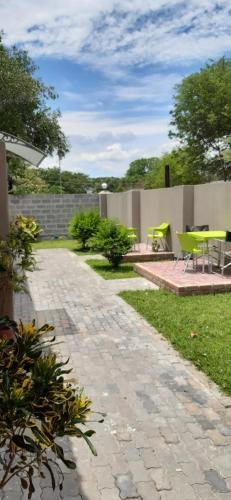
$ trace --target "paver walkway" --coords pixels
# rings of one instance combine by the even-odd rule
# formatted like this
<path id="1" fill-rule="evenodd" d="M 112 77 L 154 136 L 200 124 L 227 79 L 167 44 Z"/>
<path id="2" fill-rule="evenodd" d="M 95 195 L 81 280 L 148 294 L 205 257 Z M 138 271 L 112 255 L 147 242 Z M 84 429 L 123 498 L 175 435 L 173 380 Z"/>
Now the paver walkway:
<path id="1" fill-rule="evenodd" d="M 70 356 L 70 362 L 86 392 L 92 399 L 95 410 L 105 411 L 107 416 L 103 424 L 92 424 L 97 433 L 93 440 L 98 452 L 98 457 L 93 457 L 85 444 L 80 441 L 72 441 L 72 452 L 78 463 L 78 478 L 74 472 L 67 474 L 62 498 L 69 500 L 116 500 L 123 499 L 158 500 L 231 499 L 231 400 L 221 397 L 215 387 L 179 356 L 158 333 L 116 294 L 120 289 L 150 288 L 154 286 L 142 278 L 114 281 L 105 281 L 87 266 L 81 258 L 63 249 L 51 250 L 42 250 L 38 252 L 39 269 L 29 276 L 29 287 L 38 320 L 54 322 L 58 339 L 65 341 L 59 347 L 63 356 Z M 57 492 L 54 496 L 48 484 L 36 491 L 37 498 L 45 500 L 59 497 Z M 33 312 L 25 310 L 28 300 L 19 299 L 16 314 L 30 317 Z"/>

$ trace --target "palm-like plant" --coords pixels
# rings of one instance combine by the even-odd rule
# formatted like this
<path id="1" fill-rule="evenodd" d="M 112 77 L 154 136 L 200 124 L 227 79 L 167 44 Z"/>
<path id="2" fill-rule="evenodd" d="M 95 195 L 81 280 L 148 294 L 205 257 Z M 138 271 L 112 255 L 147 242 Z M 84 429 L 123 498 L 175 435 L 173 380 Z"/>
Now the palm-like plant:
<path id="1" fill-rule="evenodd" d="M 37 329 L 34 320 L 30 325 L 24 325 L 21 321 L 17 327 L 17 334 L 16 341 L 12 342 L 0 341 L 0 488 L 3 488 L 15 476 L 20 478 L 22 487 L 28 490 L 28 498 L 30 499 L 34 491 L 33 479 L 35 470 L 42 477 L 44 477 L 44 467 L 49 472 L 53 489 L 57 486 L 62 490 L 63 478 L 62 470 L 54 459 L 59 458 L 68 468 L 75 469 L 75 462 L 66 459 L 64 452 L 58 441 L 58 437 L 69 436 L 74 436 L 85 439 L 94 455 L 96 452 L 89 438 L 94 434 L 93 430 L 84 430 L 90 413 L 91 401 L 84 395 L 82 390 L 65 381 L 65 377 L 71 370 L 66 368 L 67 362 L 59 361 L 54 353 L 49 352 L 49 347 L 56 337 L 50 337 L 53 327 L 45 324 L 41 329 Z M 58 474 L 58 485 L 53 470 L 55 466 Z"/>

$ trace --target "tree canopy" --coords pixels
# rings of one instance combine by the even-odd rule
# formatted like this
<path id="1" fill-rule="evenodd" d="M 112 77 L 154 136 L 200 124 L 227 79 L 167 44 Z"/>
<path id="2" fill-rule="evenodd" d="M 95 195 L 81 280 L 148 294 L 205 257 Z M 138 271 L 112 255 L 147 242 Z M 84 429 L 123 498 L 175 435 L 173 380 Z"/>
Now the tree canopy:
<path id="1" fill-rule="evenodd" d="M 199 71 L 183 79 L 181 83 L 176 86 L 176 92 L 174 96 L 174 106 L 171 113 L 172 115 L 170 137 L 177 137 L 190 151 L 191 156 L 195 158 L 207 159 L 206 166 L 218 173 L 218 176 L 226 180 L 231 176 L 231 165 L 229 152 L 231 147 L 230 137 L 231 135 L 231 60 L 222 58 L 216 62 L 213 62 L 207 65 Z"/>
<path id="2" fill-rule="evenodd" d="M 58 121 L 60 114 L 59 110 L 53 111 L 48 104 L 48 100 L 55 100 L 57 97 L 53 87 L 46 86 L 41 79 L 35 76 L 36 67 L 26 51 L 19 49 L 15 47 L 11 48 L 5 47 L 2 41 L 2 37 L 0 34 L 0 123 L 1 130 L 15 135 L 31 143 L 43 151 L 48 154 L 57 153 L 62 157 L 68 150 L 68 143 L 66 137 L 62 131 Z"/>
<path id="3" fill-rule="evenodd" d="M 62 193 L 67 194 L 72 194 L 92 192 L 96 193 L 102 190 L 102 183 L 106 182 L 110 192 L 121 190 L 121 179 L 116 177 L 103 177 L 91 178 L 87 175 L 79 172 L 75 172 L 64 170 L 60 170 L 57 166 L 46 168 L 35 168 L 28 165 L 23 161 L 13 158 L 10 164 L 10 173 L 13 180 L 13 185 L 12 194 L 22 195 L 27 194 L 45 193 L 56 194 Z"/>
<path id="4" fill-rule="evenodd" d="M 144 178 L 144 188 L 147 189 L 164 187 L 165 177 L 165 166 L 170 164 L 170 186 L 192 184 L 196 184 L 208 181 L 212 177 L 208 173 L 202 160 L 197 161 L 192 156 L 187 148 L 175 148 L 170 153 L 166 153 L 161 156 L 150 171 L 146 175 Z"/>
<path id="5" fill-rule="evenodd" d="M 154 157 L 152 158 L 143 158 L 132 161 L 122 180 L 123 187 L 135 188 L 139 188 L 144 187 L 144 180 L 147 174 L 152 171 L 159 159 Z"/>
<path id="6" fill-rule="evenodd" d="M 47 169 L 43 168 L 38 169 L 40 176 L 47 185 L 47 191 L 54 193 L 60 193 L 60 192 L 73 194 L 78 193 L 86 193 L 91 186 L 91 182 L 90 177 L 82 173 L 66 171 L 60 171 L 58 167 L 52 167 Z"/>

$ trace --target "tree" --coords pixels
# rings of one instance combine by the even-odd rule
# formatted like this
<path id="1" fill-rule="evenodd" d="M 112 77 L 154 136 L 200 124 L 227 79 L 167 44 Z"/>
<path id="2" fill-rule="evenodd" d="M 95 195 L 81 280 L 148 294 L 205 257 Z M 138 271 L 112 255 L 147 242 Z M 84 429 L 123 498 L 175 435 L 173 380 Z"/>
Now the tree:
<path id="1" fill-rule="evenodd" d="M 67 140 L 61 129 L 58 121 L 60 114 L 59 110 L 53 111 L 47 104 L 48 100 L 55 100 L 57 97 L 53 87 L 46 86 L 40 79 L 35 77 L 35 72 L 38 68 L 34 64 L 26 51 L 14 47 L 10 48 L 5 47 L 0 36 L 0 119 L 1 129 L 5 131 L 13 134 L 31 143 L 35 146 L 39 148 L 47 154 L 51 154 L 55 152 L 63 157 L 68 150 L 68 145 Z"/>
<path id="2" fill-rule="evenodd" d="M 42 168 L 38 169 L 39 174 L 48 186 L 47 192 L 56 193 L 60 193 L 60 192 L 68 194 L 82 193 L 86 193 L 91 185 L 91 181 L 89 177 L 82 173 L 66 171 L 61 171 L 61 181 L 60 178 L 60 171 L 58 167 L 52 167 L 48 168 Z"/>
<path id="3" fill-rule="evenodd" d="M 190 154 L 190 150 L 186 148 L 175 148 L 169 153 L 163 154 L 158 160 L 148 174 L 145 175 L 144 182 L 144 187 L 147 189 L 164 187 L 165 171 L 165 166 L 170 164 L 170 180 L 171 186 L 187 184 L 197 184 L 211 180 L 211 175 L 207 166 L 202 158 L 197 159 Z"/>
<path id="4" fill-rule="evenodd" d="M 148 172 L 151 172 L 159 158 L 143 158 L 135 160 L 134 161 L 130 163 L 129 167 L 123 179 L 123 184 L 126 188 L 130 188 L 135 187 L 139 188 L 144 186 L 144 178 Z"/>
<path id="5" fill-rule="evenodd" d="M 183 79 L 182 83 L 176 86 L 176 92 L 174 98 L 174 107 L 171 112 L 172 116 L 171 124 L 173 128 L 170 132 L 170 137 L 175 137 L 188 147 L 192 156 L 203 158 L 208 169 L 212 169 L 217 172 L 218 176 L 226 180 L 231 177 L 230 161 L 227 162 L 226 155 L 231 146 L 230 142 L 231 130 L 231 60 L 223 58 L 219 60 L 207 65 L 198 72 L 191 75 Z"/>
<path id="6" fill-rule="evenodd" d="M 77 193 L 86 193 L 91 186 L 91 179 L 85 174 L 78 172 L 63 171 L 61 175 L 62 188 L 63 188 L 64 193 L 68 193 L 72 194 Z"/>
<path id="7" fill-rule="evenodd" d="M 122 179 L 117 177 L 98 177 L 91 179 L 93 192 L 98 192 L 102 191 L 102 183 L 106 183 L 107 185 L 107 190 L 111 192 L 115 192 L 122 191 Z"/>
<path id="8" fill-rule="evenodd" d="M 21 173 L 17 180 L 17 183 L 13 184 L 12 194 L 19 195 L 35 194 L 44 193 L 48 192 L 48 186 L 40 176 L 38 173 L 36 168 L 24 168 Z"/>

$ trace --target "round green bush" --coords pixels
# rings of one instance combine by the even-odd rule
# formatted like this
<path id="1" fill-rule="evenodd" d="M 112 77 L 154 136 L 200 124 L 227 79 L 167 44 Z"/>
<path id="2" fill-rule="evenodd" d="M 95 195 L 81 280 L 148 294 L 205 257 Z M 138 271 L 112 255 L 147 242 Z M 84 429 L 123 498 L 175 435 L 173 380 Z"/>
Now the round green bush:
<path id="1" fill-rule="evenodd" d="M 92 211 L 80 212 L 74 214 L 69 224 L 69 233 L 71 237 L 79 241 L 82 247 L 82 249 L 86 249 L 87 245 L 89 239 L 95 235 L 99 227 L 101 221 L 101 217 L 97 211 L 91 210 Z"/>
<path id="2" fill-rule="evenodd" d="M 101 223 L 96 234 L 89 242 L 91 248 L 102 253 L 105 258 L 107 258 L 113 267 L 118 267 L 118 266 L 122 260 L 123 255 L 124 255 L 130 250 L 132 246 L 132 242 L 129 237 L 129 233 L 128 229 L 124 226 L 118 223 L 114 220 L 108 219 L 104 219 Z"/>

